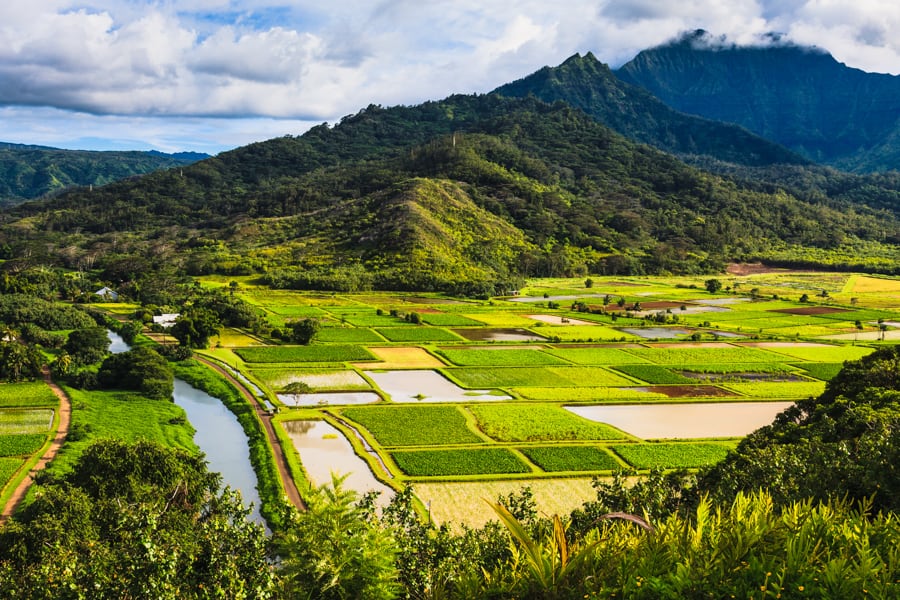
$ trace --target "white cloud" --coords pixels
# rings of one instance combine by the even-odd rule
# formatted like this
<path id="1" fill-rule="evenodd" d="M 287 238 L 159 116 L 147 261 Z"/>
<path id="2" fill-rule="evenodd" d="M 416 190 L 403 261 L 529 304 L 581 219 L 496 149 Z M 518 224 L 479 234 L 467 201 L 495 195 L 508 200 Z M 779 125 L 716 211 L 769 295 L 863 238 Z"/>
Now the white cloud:
<path id="1" fill-rule="evenodd" d="M 380 0 L 285 1 L 257 0 L 109 0 L 7 0 L 0 5 L 0 106 L 15 107 L 21 119 L 27 105 L 113 116 L 93 121 L 131 123 L 131 132 L 160 146 L 172 146 L 166 139 L 189 143 L 182 128 L 195 127 L 199 137 L 209 135 L 208 123 L 238 123 L 244 117 L 260 129 L 259 140 L 285 123 L 332 121 L 369 104 L 409 104 L 458 92 L 485 92 L 546 65 L 557 64 L 574 53 L 590 51 L 615 68 L 642 49 L 659 44 L 684 31 L 701 28 L 739 43 L 754 43 L 767 31 L 782 31 L 791 40 L 824 48 L 849 65 L 882 72 L 900 72 L 900 40 L 891 34 L 900 29 L 900 4 L 887 0 L 575 0 L 560 4 L 536 0 Z M 2 118 L 0 139 L 8 139 L 18 129 Z M 246 142 L 243 133 L 222 125 L 222 132 L 235 132 L 232 145 Z"/>

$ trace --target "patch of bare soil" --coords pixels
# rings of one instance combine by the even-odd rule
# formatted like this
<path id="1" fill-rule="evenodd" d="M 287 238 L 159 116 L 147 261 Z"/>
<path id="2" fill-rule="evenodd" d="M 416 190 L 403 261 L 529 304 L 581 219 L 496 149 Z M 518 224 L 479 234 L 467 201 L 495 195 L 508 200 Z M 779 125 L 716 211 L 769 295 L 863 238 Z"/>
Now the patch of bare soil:
<path id="1" fill-rule="evenodd" d="M 650 392 L 663 394 L 673 398 L 698 397 L 733 397 L 738 395 L 733 392 L 713 385 L 666 385 L 664 386 L 650 386 L 644 389 Z"/>

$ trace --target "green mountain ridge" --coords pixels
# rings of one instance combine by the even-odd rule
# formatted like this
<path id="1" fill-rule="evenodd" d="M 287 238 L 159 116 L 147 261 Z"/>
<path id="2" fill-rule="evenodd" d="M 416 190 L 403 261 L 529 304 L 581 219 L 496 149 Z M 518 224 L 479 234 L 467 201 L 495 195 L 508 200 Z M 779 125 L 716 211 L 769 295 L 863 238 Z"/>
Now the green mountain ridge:
<path id="1" fill-rule="evenodd" d="M 701 29 L 685 35 L 669 43 L 643 51 L 616 71 L 616 76 L 629 83 L 642 87 L 673 108 L 691 114 L 740 125 L 757 134 L 785 146 L 811 160 L 854 171 L 865 172 L 900 168 L 900 140 L 900 76 L 865 72 L 840 63 L 824 50 L 780 42 L 759 46 L 740 46 L 717 43 Z"/>
<path id="2" fill-rule="evenodd" d="M 627 137 L 677 155 L 685 156 L 698 155 L 715 157 L 722 161 L 751 166 L 786 163 L 803 164 L 808 161 L 773 142 L 762 138 L 739 126 L 697 117 L 673 109 L 639 86 L 632 85 L 619 79 L 608 66 L 599 61 L 592 53 L 583 55 L 576 54 L 557 67 L 545 67 L 524 78 L 497 88 L 494 92 L 505 96 L 518 97 L 534 96 L 546 102 L 563 101 L 586 112 L 600 122 Z"/>
<path id="3" fill-rule="evenodd" d="M 209 157 L 203 154 L 189 152 L 170 154 L 154 151 L 95 151 L 67 150 L 43 146 L 16 144 L 0 142 L 0 206 L 18 203 L 77 186 L 99 186 L 115 181 L 161 169 L 183 166 Z"/>
<path id="4" fill-rule="evenodd" d="M 894 215 L 835 198 L 805 203 L 781 191 L 752 190 L 680 162 L 672 156 L 626 139 L 566 104 L 488 95 L 455 97 L 411 107 L 370 107 L 332 127 L 319 126 L 298 137 L 284 137 L 247 146 L 180 169 L 164 171 L 94 189 L 73 191 L 1 212 L 0 247 L 7 244 L 11 258 L 53 262 L 74 268 L 99 267 L 109 281 L 119 284 L 171 269 L 192 273 L 258 274 L 275 287 L 342 289 L 429 289 L 482 294 L 505 288 L 518 276 L 659 272 L 708 272 L 721 268 L 726 260 L 757 258 L 775 249 L 810 248 L 828 254 L 846 245 L 844 255 L 856 265 L 884 243 L 900 239 L 900 228 Z"/>

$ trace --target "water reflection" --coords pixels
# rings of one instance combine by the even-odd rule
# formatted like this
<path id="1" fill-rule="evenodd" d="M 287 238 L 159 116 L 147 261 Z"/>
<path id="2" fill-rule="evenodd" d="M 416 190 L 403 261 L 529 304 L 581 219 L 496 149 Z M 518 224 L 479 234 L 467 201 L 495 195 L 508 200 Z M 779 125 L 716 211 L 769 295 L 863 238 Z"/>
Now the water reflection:
<path id="1" fill-rule="evenodd" d="M 211 471 L 222 473 L 224 484 L 240 491 L 245 505 L 253 504 L 251 519 L 258 522 L 264 522 L 259 513 L 260 500 L 257 489 L 257 479 L 250 460 L 248 442 L 245 434 L 236 417 L 224 405 L 221 401 L 177 378 L 174 381 L 174 400 L 177 405 L 184 409 L 190 422 L 197 429 L 193 440 L 205 454 Z"/>
<path id="2" fill-rule="evenodd" d="M 566 406 L 569 411 L 591 420 L 608 424 L 643 439 L 737 437 L 743 437 L 763 426 L 771 424 L 777 414 L 791 406 L 793 402 L 731 402 L 727 403 L 700 403 L 678 404 Z"/>
<path id="3" fill-rule="evenodd" d="M 386 506 L 395 493 L 392 489 L 375 478 L 367 463 L 355 453 L 351 444 L 337 428 L 323 420 L 293 420 L 280 422 L 300 455 L 302 464 L 309 478 L 314 485 L 331 483 L 331 474 L 347 475 L 344 486 L 361 494 L 371 491 L 381 492 L 376 503 L 380 506 Z"/>

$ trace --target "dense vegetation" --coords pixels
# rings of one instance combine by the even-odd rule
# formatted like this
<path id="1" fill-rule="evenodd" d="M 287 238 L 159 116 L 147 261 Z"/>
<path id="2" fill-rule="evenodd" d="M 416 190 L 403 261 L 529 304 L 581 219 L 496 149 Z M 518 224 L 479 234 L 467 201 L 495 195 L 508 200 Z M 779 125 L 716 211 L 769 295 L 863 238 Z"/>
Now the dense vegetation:
<path id="1" fill-rule="evenodd" d="M 78 268 L 99 268 L 105 281 L 149 296 L 160 283 L 184 273 L 264 274 L 264 281 L 274 287 L 324 289 L 427 289 L 479 295 L 506 292 L 521 286 L 521 276 L 577 275 L 586 273 L 707 272 L 719 269 L 728 259 L 754 259 L 782 249 L 822 262 L 839 254 L 847 267 L 892 250 L 883 243 L 898 239 L 896 218 L 842 199 L 807 204 L 781 191 L 751 189 L 688 166 L 661 152 L 629 142 L 579 111 L 564 105 L 492 96 L 457 96 L 412 107 L 370 107 L 332 127 L 319 126 L 299 137 L 286 137 L 251 145 L 184 168 L 18 207 L 3 215 L 0 243 L 15 264 L 51 261 Z M 888 263 L 876 263 L 878 269 L 891 270 Z"/>
<path id="2" fill-rule="evenodd" d="M 592 54 L 588 53 L 583 56 L 576 54 L 557 67 L 545 67 L 524 78 L 497 88 L 494 93 L 512 97 L 525 97 L 532 95 L 546 102 L 562 101 L 582 110 L 610 128 L 629 138 L 680 156 L 705 156 L 729 163 L 751 166 L 779 164 L 806 164 L 807 160 L 779 145 L 736 125 L 697 117 L 674 109 L 638 85 L 633 85 L 619 78 Z"/>
<path id="3" fill-rule="evenodd" d="M 100 186 L 115 181 L 161 169 L 187 165 L 209 157 L 205 154 L 191 153 L 166 154 L 158 152 L 126 151 L 110 151 L 98 152 L 74 150 L 65 150 L 40 146 L 0 143 L 0 205 L 17 203 L 76 186 Z"/>

